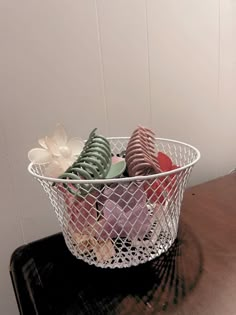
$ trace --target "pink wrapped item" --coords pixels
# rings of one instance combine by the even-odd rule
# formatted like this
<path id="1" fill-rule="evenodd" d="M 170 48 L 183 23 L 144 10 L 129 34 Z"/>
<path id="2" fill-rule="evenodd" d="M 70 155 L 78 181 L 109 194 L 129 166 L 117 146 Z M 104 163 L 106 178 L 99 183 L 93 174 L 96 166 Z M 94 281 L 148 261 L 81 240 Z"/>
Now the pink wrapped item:
<path id="1" fill-rule="evenodd" d="M 64 215 L 69 217 L 69 226 L 74 232 L 78 232 L 82 234 L 87 234 L 87 228 L 92 225 L 97 221 L 97 215 L 96 202 L 98 193 L 95 191 L 85 196 L 76 196 L 70 193 L 67 189 L 62 186 L 59 186 L 59 189 L 63 194 L 64 199 L 67 206 L 67 213 Z"/>

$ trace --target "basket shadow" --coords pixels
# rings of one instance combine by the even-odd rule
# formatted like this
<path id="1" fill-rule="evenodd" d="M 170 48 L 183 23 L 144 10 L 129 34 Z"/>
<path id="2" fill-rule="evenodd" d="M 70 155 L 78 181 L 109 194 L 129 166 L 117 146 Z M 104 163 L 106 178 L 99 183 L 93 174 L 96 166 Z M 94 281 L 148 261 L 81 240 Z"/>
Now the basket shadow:
<path id="1" fill-rule="evenodd" d="M 94 267 L 89 266 L 89 276 L 86 281 L 86 286 L 77 293 L 69 307 L 70 311 L 66 314 L 146 314 L 144 313 L 153 314 L 159 311 L 165 311 L 170 310 L 182 301 L 196 286 L 201 275 L 203 263 L 203 257 L 200 245 L 196 237 L 188 226 L 184 224 L 180 224 L 178 236 L 171 248 L 164 254 L 154 260 L 139 266 L 125 269 L 117 269 L 113 270 Z"/>

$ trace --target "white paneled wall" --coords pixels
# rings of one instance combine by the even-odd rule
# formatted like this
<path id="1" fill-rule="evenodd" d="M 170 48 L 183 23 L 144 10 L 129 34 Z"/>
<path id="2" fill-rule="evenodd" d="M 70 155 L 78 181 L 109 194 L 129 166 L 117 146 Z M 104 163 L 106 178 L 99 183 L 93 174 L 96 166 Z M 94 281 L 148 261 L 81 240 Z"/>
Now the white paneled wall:
<path id="1" fill-rule="evenodd" d="M 138 124 L 150 125 L 149 79 L 147 40 L 147 29 L 145 1 L 141 0 L 125 0 L 115 1 L 103 0 L 101 1 L 97 0 L 98 18 L 101 48 L 102 58 L 102 65 L 104 73 L 104 79 L 105 95 L 108 112 L 109 133 L 112 135 L 129 135 Z"/>
<path id="2" fill-rule="evenodd" d="M 208 0 L 204 1 L 204 5 L 199 5 L 199 1 L 191 1 L 187 0 L 177 1 L 162 0 L 158 1 L 147 1 L 148 5 L 150 69 L 151 78 L 150 82 L 151 87 L 152 120 L 155 131 L 164 137 L 175 138 L 197 145 L 204 156 L 200 163 L 206 163 L 205 156 L 211 154 L 211 161 L 213 157 L 209 149 L 210 142 L 215 145 L 214 134 L 218 129 L 218 116 L 213 114 L 217 109 L 218 82 L 219 30 L 219 8 L 214 1 Z M 195 176 L 200 180 L 209 178 L 210 168 L 205 175 L 199 169 Z"/>
<path id="3" fill-rule="evenodd" d="M 16 314 L 16 307 L 14 295 L 10 282 L 8 270 L 8 266 L 12 250 L 18 246 L 22 245 L 23 239 L 21 229 L 19 208 L 16 207 L 17 201 L 14 197 L 15 196 L 13 188 L 13 184 L 11 176 L 11 166 L 9 162 L 9 157 L 8 150 L 9 146 L 6 141 L 6 135 L 3 126 L 3 121 L 0 116 L 0 142 L 1 148 L 0 152 L 1 170 L 1 178 L 3 179 L 0 186 L 1 191 L 0 198 L 1 202 L 0 211 L 0 314 Z"/>
<path id="4" fill-rule="evenodd" d="M 236 110 L 236 43 L 236 2 L 232 0 L 106 0 L 51 0 L 47 1 L 15 0 L 0 0 L 0 99 L 1 103 L 0 128 L 1 197 L 0 222 L 0 314 L 18 314 L 8 274 L 8 265 L 11 252 L 21 244 L 53 233 L 59 229 L 51 207 L 40 187 L 27 173 L 27 151 L 35 145 L 38 138 L 51 132 L 57 122 L 63 122 L 67 128 L 70 135 L 86 137 L 91 129 L 96 126 L 105 135 L 128 135 L 139 123 L 153 128 L 159 136 L 179 139 L 196 145 L 202 151 L 202 158 L 192 175 L 191 184 L 201 182 L 224 174 L 236 166 L 235 124 Z"/>

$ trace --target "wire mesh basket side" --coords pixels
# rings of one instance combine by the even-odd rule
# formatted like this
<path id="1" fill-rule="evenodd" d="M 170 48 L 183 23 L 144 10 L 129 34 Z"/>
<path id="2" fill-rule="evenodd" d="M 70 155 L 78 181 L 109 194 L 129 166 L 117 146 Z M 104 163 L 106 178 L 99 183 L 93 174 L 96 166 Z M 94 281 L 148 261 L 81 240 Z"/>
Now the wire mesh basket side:
<path id="1" fill-rule="evenodd" d="M 64 187 L 60 184 L 53 186 L 46 181 L 41 181 L 42 186 L 48 195 L 59 221 L 66 243 L 72 254 L 88 263 L 101 267 L 128 267 L 142 263 L 152 259 L 158 256 L 167 250 L 173 243 L 177 235 L 180 210 L 183 194 L 191 169 L 190 168 L 176 174 L 169 179 L 170 176 L 164 177 L 156 184 L 155 180 L 147 180 L 134 182 L 102 185 L 102 187 L 92 186 L 89 194 L 84 197 L 73 195 Z"/>
<path id="2" fill-rule="evenodd" d="M 96 183 L 91 182 L 85 194 L 81 194 L 83 184 L 64 181 L 54 183 L 43 177 L 45 165 L 32 165 L 33 172 L 47 194 L 54 209 L 62 230 L 67 246 L 73 255 L 90 264 L 105 268 L 120 268 L 133 266 L 149 261 L 165 252 L 173 243 L 177 235 L 180 211 L 184 191 L 195 160 L 197 159 L 198 153 L 193 147 L 177 142 L 165 140 L 157 140 L 156 145 L 158 150 L 167 154 L 178 167 L 175 171 L 168 173 L 163 173 L 153 177 L 146 176 L 145 179 L 133 178 L 127 178 L 106 182 L 106 180 Z M 126 147 L 129 138 L 114 138 L 110 140 L 113 154 L 121 154 Z"/>

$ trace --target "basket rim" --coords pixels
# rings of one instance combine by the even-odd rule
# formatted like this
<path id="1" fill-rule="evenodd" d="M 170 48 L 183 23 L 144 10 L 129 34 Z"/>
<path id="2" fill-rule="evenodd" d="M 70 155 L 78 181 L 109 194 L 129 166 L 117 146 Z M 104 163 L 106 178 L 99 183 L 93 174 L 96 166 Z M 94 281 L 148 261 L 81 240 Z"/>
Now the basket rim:
<path id="1" fill-rule="evenodd" d="M 50 182 L 58 183 L 62 183 L 85 184 L 106 184 L 126 182 L 139 181 L 151 179 L 154 179 L 168 175 L 169 175 L 180 172 L 195 165 L 199 160 L 201 156 L 200 151 L 195 147 L 187 143 L 181 141 L 165 138 L 160 138 L 158 137 L 154 140 L 170 142 L 180 144 L 192 149 L 196 154 L 196 158 L 190 163 L 171 171 L 158 173 L 156 174 L 141 176 L 126 177 L 120 178 L 105 179 L 87 180 L 68 179 L 64 179 L 48 177 L 42 175 L 36 174 L 36 173 L 32 171 L 32 166 L 35 164 L 32 162 L 30 163 L 27 168 L 29 172 L 33 177 Z M 108 140 L 127 140 L 131 137 L 107 137 Z"/>

